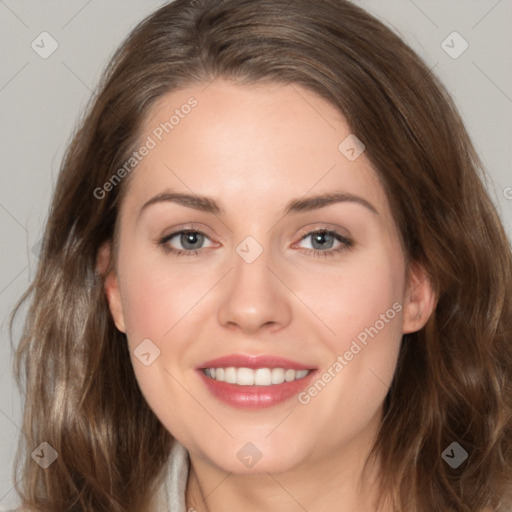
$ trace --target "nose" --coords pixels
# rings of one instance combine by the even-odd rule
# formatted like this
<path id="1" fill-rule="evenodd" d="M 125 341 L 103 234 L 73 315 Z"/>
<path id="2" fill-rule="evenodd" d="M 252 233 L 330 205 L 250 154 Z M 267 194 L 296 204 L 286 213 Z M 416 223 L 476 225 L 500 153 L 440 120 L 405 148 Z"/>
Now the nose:
<path id="1" fill-rule="evenodd" d="M 227 277 L 220 304 L 217 312 L 218 322 L 223 326 L 232 330 L 239 330 L 247 334 L 253 334 L 263 331 L 273 332 L 282 329 L 290 323 L 292 314 L 290 301 L 292 293 L 282 282 L 285 281 L 273 267 L 268 257 L 267 251 L 264 250 L 255 261 L 249 263 L 235 253 L 234 258 L 234 267 Z"/>

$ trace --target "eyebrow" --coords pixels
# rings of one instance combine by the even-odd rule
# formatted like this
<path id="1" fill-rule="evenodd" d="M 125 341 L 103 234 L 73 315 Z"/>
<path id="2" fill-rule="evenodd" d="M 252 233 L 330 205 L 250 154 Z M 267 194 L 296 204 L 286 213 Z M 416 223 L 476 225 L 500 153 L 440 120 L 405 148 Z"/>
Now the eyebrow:
<path id="1" fill-rule="evenodd" d="M 369 202 L 363 198 L 356 195 L 344 192 L 336 192 L 294 199 L 288 203 L 284 209 L 284 215 L 310 211 L 322 208 L 335 203 L 340 203 L 349 202 L 362 205 L 373 213 L 379 215 L 377 209 Z M 162 202 L 170 202 L 208 213 L 219 215 L 223 215 L 225 211 L 216 200 L 210 197 L 170 191 L 166 191 L 149 199 L 141 208 L 139 215 L 150 206 Z"/>

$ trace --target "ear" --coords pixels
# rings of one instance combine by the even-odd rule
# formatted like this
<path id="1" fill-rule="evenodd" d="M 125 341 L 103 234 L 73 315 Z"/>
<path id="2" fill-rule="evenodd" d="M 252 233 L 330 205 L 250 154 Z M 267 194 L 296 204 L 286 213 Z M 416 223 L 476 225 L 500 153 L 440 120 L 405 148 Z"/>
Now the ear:
<path id="1" fill-rule="evenodd" d="M 118 279 L 117 273 L 111 261 L 111 255 L 112 247 L 111 240 L 103 244 L 98 251 L 97 257 L 96 268 L 97 272 L 104 276 L 104 290 L 109 304 L 109 308 L 116 326 L 120 331 L 126 333 L 125 325 Z"/>
<path id="2" fill-rule="evenodd" d="M 408 276 L 405 293 L 404 301 L 403 324 L 402 329 L 404 334 L 415 332 L 424 327 L 430 317 L 436 306 L 437 300 L 430 277 L 422 266 L 416 262 L 412 262 L 409 267 Z"/>

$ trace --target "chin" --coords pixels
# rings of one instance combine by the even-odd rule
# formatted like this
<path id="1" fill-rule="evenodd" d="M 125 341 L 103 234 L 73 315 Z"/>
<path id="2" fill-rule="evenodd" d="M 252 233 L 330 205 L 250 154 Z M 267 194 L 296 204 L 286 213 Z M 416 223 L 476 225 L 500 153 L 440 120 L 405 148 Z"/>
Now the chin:
<path id="1" fill-rule="evenodd" d="M 230 447 L 219 454 L 215 453 L 208 453 L 210 450 L 203 452 L 208 460 L 215 465 L 227 472 L 240 475 L 247 474 L 284 473 L 292 470 L 304 463 L 304 457 L 292 449 L 283 450 L 283 446 L 275 447 L 267 443 L 266 447 L 258 447 L 257 443 L 246 442 L 244 443 L 236 443 L 236 446 Z"/>

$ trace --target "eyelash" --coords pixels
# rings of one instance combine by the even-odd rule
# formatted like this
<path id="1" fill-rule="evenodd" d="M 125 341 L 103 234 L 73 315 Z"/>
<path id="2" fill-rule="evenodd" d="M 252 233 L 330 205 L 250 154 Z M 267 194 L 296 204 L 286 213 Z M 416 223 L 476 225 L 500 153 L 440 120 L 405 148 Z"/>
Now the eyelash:
<path id="1" fill-rule="evenodd" d="M 334 256 L 344 251 L 352 249 L 353 245 L 353 241 L 337 232 L 337 231 L 325 229 L 318 229 L 306 233 L 301 237 L 300 242 L 312 235 L 319 234 L 334 236 L 335 239 L 341 243 L 341 244 L 338 248 L 324 251 L 313 249 L 306 249 L 308 255 L 316 257 L 321 257 Z M 157 245 L 161 247 L 166 253 L 171 254 L 177 257 L 186 256 L 194 256 L 198 255 L 200 250 L 183 250 L 171 248 L 168 244 L 168 241 L 177 235 L 184 234 L 197 234 L 202 235 L 208 238 L 207 235 L 199 230 L 193 229 L 186 229 L 174 232 L 158 240 Z"/>

